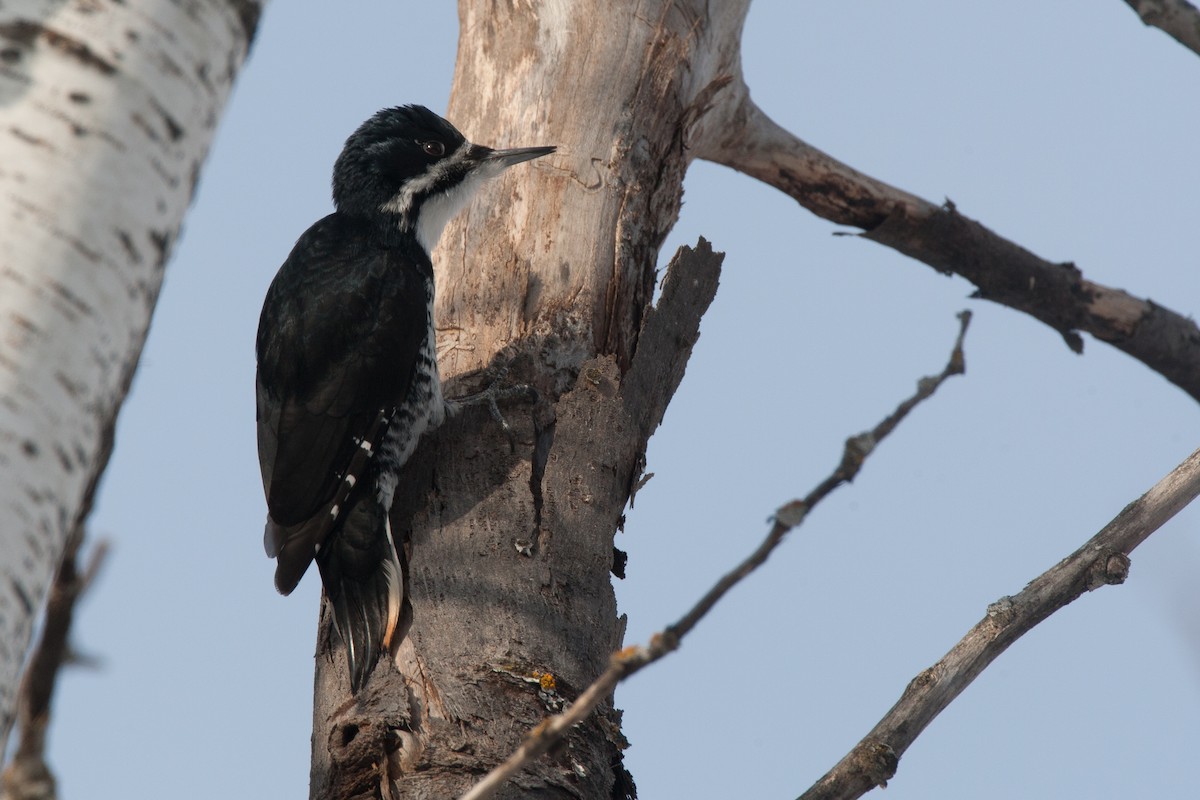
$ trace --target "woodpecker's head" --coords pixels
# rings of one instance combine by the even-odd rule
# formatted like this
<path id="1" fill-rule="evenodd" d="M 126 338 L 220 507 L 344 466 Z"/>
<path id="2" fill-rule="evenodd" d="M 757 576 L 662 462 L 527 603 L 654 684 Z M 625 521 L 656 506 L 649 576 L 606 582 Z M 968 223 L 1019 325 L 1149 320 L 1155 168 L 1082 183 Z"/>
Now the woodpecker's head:
<path id="1" fill-rule="evenodd" d="M 480 184 L 510 166 L 554 152 L 555 147 L 536 147 L 499 150 L 470 143 L 452 124 L 422 106 L 410 105 L 380 110 L 351 134 L 333 168 L 333 200 L 339 212 L 363 217 L 385 219 L 414 234 L 429 253 L 446 223 L 463 207 Z"/>

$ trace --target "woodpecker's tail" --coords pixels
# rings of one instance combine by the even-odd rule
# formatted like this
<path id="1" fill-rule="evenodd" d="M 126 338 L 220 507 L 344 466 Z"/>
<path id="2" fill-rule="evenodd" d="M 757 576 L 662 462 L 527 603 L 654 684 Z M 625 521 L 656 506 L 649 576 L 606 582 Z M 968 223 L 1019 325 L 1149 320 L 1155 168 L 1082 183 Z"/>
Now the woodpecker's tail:
<path id="1" fill-rule="evenodd" d="M 392 535 L 387 509 L 372 495 L 363 498 L 350 509 L 342 527 L 322 548 L 316 558 L 326 593 L 332 608 L 334 624 L 346 648 L 351 686 L 355 694 L 361 689 L 374 669 L 380 654 L 390 648 L 400 615 L 403 592 L 402 569 Z"/>

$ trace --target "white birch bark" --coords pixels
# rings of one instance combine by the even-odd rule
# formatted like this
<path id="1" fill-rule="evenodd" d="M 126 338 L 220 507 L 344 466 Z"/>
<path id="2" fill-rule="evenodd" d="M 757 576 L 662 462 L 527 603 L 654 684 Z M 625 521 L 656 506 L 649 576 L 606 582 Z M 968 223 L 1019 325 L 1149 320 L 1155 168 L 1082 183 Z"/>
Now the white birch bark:
<path id="1" fill-rule="evenodd" d="M 12 725 L 15 688 L 33 625 L 69 532 L 83 519 L 111 448 L 114 421 L 139 357 L 169 255 L 220 114 L 257 24 L 260 2 L 137 0 L 115 3 L 26 1 L 0 5 L 0 750 Z"/>

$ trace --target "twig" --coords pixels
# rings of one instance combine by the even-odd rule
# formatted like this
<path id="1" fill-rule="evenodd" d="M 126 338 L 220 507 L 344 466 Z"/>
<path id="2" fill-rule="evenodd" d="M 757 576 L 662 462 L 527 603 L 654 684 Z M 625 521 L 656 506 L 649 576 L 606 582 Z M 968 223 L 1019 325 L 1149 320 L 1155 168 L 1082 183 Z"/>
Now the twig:
<path id="1" fill-rule="evenodd" d="M 573 726 L 585 720 L 599 703 L 610 696 L 619 682 L 678 648 L 682 640 L 725 594 L 762 564 L 790 531 L 801 524 L 809 511 L 841 484 L 852 481 L 867 457 L 916 405 L 932 395 L 947 378 L 965 372 L 962 344 L 972 316 L 968 310 L 959 313 L 960 329 L 948 363 L 940 374 L 920 380 L 915 394 L 901 403 L 895 411 L 872 429 L 847 440 L 840 463 L 833 473 L 802 499 L 793 500 L 778 509 L 773 518 L 771 530 L 756 550 L 723 577 L 679 620 L 651 638 L 649 645 L 626 647 L 612 656 L 608 667 L 564 712 L 547 718 L 533 728 L 515 752 L 461 796 L 460 800 L 486 800 L 528 763 L 544 754 L 565 736 Z"/>
<path id="2" fill-rule="evenodd" d="M 1131 551 L 1200 494 L 1200 450 L 1195 452 L 1072 554 L 1032 581 L 1019 594 L 1003 597 L 988 607 L 986 615 L 939 662 L 914 677 L 895 706 L 835 767 L 801 796 L 801 800 L 849 800 L 885 784 L 895 773 L 900 756 L 937 715 L 969 685 L 996 657 L 1027 631 L 1086 592 L 1107 584 L 1121 584 L 1127 576 Z"/>
<path id="3" fill-rule="evenodd" d="M 3 772 L 0 800 L 53 800 L 56 796 L 56 782 L 45 759 L 45 738 L 50 721 L 51 701 L 61 666 L 73 660 L 68 638 L 76 604 L 90 586 L 102 565 L 109 546 L 103 539 L 93 548 L 88 562 L 81 575 L 76 562 L 83 537 L 81 524 L 68 539 L 63 558 L 49 595 L 41 637 L 28 662 L 20 687 L 17 710 L 20 740 L 12 759 Z"/>
<path id="4" fill-rule="evenodd" d="M 1185 47 L 1200 55 L 1200 10 L 1185 0 L 1124 0 L 1128 5 L 1135 10 L 1145 25 L 1157 27 L 1169 35 Z"/>

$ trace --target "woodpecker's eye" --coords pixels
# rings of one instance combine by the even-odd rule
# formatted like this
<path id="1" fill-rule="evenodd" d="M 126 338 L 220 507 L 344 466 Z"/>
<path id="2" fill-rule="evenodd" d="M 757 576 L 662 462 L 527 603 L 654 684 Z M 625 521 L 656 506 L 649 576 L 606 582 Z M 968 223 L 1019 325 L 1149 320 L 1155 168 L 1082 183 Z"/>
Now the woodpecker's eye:
<path id="1" fill-rule="evenodd" d="M 439 157 L 445 154 L 445 147 L 443 143 L 435 140 L 420 142 L 423 151 L 429 156 Z"/>

